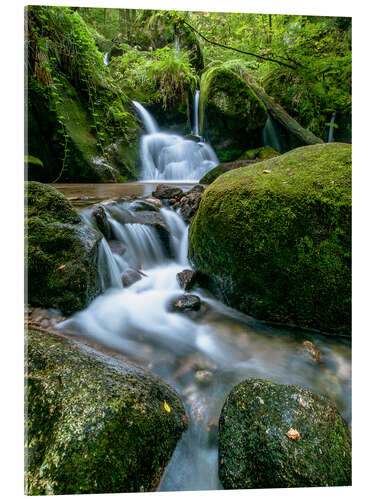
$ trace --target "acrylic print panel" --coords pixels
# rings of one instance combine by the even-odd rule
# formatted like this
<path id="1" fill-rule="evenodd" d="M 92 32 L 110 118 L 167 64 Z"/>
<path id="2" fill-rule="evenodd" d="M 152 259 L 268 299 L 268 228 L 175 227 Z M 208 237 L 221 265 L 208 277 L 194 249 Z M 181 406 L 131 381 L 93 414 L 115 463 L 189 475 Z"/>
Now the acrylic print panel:
<path id="1" fill-rule="evenodd" d="M 26 172 L 27 290 L 26 321 L 26 456 L 25 491 L 28 495 L 150 492 L 348 486 L 351 480 L 351 17 L 156 9 L 40 6 L 26 7 L 26 95 L 27 115 Z"/>

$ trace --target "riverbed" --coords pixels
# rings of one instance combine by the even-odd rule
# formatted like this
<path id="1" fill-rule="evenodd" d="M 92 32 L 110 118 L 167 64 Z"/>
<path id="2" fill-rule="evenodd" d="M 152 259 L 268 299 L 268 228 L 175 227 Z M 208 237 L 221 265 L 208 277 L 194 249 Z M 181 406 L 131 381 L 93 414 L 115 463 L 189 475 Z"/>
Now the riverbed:
<path id="1" fill-rule="evenodd" d="M 159 485 L 159 491 L 204 490 L 221 488 L 217 472 L 217 423 L 224 400 L 235 384 L 249 377 L 268 379 L 278 383 L 299 385 L 328 396 L 335 402 L 344 418 L 351 423 L 351 340 L 303 330 L 272 327 L 227 307 L 202 288 L 196 288 L 191 292 L 200 298 L 202 305 L 201 310 L 183 314 L 170 311 L 169 303 L 183 292 L 176 279 L 176 273 L 190 267 L 187 255 L 188 241 L 188 229 L 179 214 L 166 205 L 159 211 L 171 235 L 173 256 L 167 254 L 160 246 L 152 229 L 143 230 L 138 223 L 121 223 L 121 214 L 132 210 L 130 197 L 148 197 L 157 185 L 153 182 L 135 182 L 120 184 L 63 184 L 55 186 L 75 204 L 86 221 L 90 224 L 91 204 L 111 199 L 112 203 L 104 205 L 111 228 L 117 239 L 127 250 L 119 256 L 106 241 L 98 271 L 111 277 L 106 290 L 85 309 L 58 325 L 61 332 L 86 338 L 90 342 L 124 354 L 128 359 L 161 377 L 178 391 L 184 403 L 189 419 L 189 428 L 181 439 Z M 121 287 L 121 272 L 128 267 L 134 267 L 133 256 L 137 256 L 137 265 L 145 275 L 127 289 Z M 306 341 L 310 341 L 321 354 L 318 362 L 309 355 L 304 347 Z M 185 190 L 193 184 L 176 181 L 175 184 Z"/>

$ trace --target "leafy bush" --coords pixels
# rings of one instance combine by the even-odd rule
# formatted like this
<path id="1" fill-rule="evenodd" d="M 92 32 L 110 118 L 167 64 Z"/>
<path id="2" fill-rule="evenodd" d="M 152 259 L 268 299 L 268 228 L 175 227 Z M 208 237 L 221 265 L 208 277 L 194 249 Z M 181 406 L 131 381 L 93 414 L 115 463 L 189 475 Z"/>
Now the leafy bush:
<path id="1" fill-rule="evenodd" d="M 159 102 L 163 105 L 164 109 L 170 108 L 184 102 L 189 92 L 194 92 L 198 79 L 195 71 L 190 64 L 188 53 L 184 51 L 177 51 L 173 48 L 167 46 L 157 50 L 148 52 L 137 51 L 129 46 L 121 45 L 126 50 L 125 54 L 113 60 L 111 67 L 114 79 L 128 96 L 147 104 Z"/>

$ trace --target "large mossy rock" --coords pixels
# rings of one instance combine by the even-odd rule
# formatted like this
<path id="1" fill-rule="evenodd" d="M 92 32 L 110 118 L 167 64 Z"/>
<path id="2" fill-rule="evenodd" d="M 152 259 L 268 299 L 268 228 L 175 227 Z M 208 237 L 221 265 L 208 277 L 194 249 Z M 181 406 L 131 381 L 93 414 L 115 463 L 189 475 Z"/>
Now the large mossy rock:
<path id="1" fill-rule="evenodd" d="M 27 274 L 27 282 L 28 300 L 30 304 L 56 308 L 66 314 L 82 309 L 100 292 L 98 279 L 97 266 L 98 246 L 102 235 L 84 223 L 65 196 L 53 187 L 36 182 L 28 182 L 26 186 L 26 195 L 25 199 L 27 211 L 26 230 Z"/>
<path id="2" fill-rule="evenodd" d="M 225 489 L 274 488 L 320 486 L 345 486 L 351 484 L 351 438 L 349 428 L 333 404 L 327 398 L 300 387 L 292 385 L 279 385 L 267 380 L 249 379 L 239 384 L 231 391 L 222 409 L 219 421 L 219 477 Z"/>
<path id="3" fill-rule="evenodd" d="M 207 69 L 202 75 L 199 105 L 199 133 L 207 138 L 214 148 L 220 161 L 231 161 L 237 158 L 242 152 L 255 147 L 262 143 L 261 134 L 267 118 L 266 107 L 256 96 L 250 87 L 241 77 L 231 70 L 221 66 L 214 66 Z"/>
<path id="4" fill-rule="evenodd" d="M 298 148 L 283 155 L 250 166 L 225 173 L 206 189 L 190 230 L 189 255 L 195 269 L 208 278 L 206 285 L 229 305 L 257 318 L 308 327 L 339 334 L 350 334 L 351 325 L 351 145 L 332 143 Z"/>
<path id="5" fill-rule="evenodd" d="M 85 346 L 48 333 L 30 331 L 27 340 L 26 403 L 26 495 L 133 492 L 155 490 L 178 441 L 186 426 L 186 418 L 182 402 L 175 391 L 161 380 L 142 370 L 99 353 Z"/>
<path id="6" fill-rule="evenodd" d="M 236 161 L 232 162 L 221 163 L 215 167 L 210 170 L 205 176 L 201 178 L 199 182 L 202 184 L 210 184 L 218 177 L 224 173 L 242 167 L 280 155 L 280 153 L 269 146 L 265 146 L 246 151 L 246 152 L 239 157 Z"/>

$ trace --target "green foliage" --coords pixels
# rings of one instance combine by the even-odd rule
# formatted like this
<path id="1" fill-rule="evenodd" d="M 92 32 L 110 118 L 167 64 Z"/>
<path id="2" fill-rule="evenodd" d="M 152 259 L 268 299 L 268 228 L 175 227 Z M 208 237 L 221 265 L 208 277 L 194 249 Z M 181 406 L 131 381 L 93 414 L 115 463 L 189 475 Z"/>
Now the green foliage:
<path id="1" fill-rule="evenodd" d="M 178 52 L 173 48 L 167 46 L 150 52 L 142 52 L 123 45 L 126 50 L 125 54 L 113 60 L 111 67 L 112 73 L 115 80 L 127 95 L 146 104 L 155 103 L 161 103 L 165 109 L 176 106 L 181 102 L 185 101 L 189 93 L 194 92 L 197 85 L 197 75 L 190 63 L 188 55 L 185 51 Z"/>
<path id="2" fill-rule="evenodd" d="M 120 137 L 129 142 L 134 139 L 137 128 L 136 121 L 130 110 L 129 100 L 115 84 L 103 62 L 103 57 L 97 48 L 92 33 L 78 13 L 66 7 L 50 7 L 34 6 L 28 8 L 28 86 L 30 106 L 35 108 L 36 94 L 48 112 L 55 114 L 54 125 L 55 130 L 51 130 L 51 145 L 60 163 L 59 174 L 47 180 L 59 180 L 68 174 L 70 166 L 79 163 L 80 159 L 75 157 L 82 145 L 84 150 L 81 168 L 98 155 L 107 158 L 106 146 L 114 142 Z M 43 113 L 39 113 L 39 121 L 44 119 Z M 88 141 L 80 140 L 83 135 L 87 137 Z M 72 127 L 79 135 L 72 135 Z M 74 114 L 76 122 L 71 118 Z"/>

